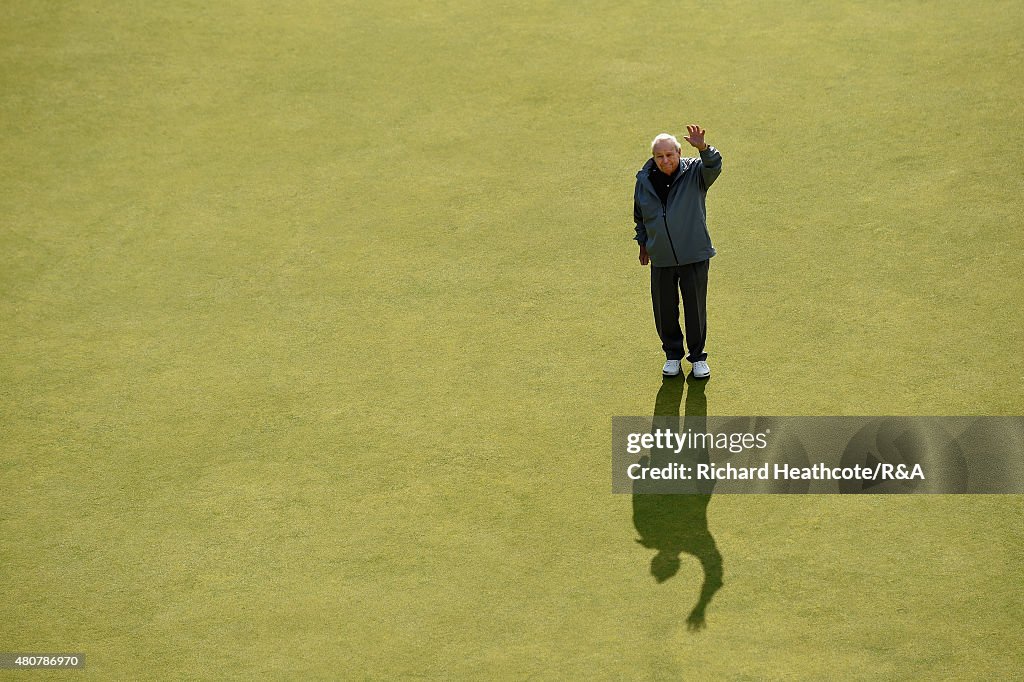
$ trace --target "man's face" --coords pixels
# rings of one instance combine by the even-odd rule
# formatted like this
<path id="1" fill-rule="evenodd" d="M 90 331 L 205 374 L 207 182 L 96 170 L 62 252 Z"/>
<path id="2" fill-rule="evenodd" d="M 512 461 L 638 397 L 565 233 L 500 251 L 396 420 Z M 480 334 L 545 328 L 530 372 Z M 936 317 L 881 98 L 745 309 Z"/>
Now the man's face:
<path id="1" fill-rule="evenodd" d="M 680 154 L 673 143 L 669 140 L 661 140 L 655 146 L 653 152 L 653 157 L 660 171 L 667 175 L 672 175 L 679 166 L 680 160 Z"/>

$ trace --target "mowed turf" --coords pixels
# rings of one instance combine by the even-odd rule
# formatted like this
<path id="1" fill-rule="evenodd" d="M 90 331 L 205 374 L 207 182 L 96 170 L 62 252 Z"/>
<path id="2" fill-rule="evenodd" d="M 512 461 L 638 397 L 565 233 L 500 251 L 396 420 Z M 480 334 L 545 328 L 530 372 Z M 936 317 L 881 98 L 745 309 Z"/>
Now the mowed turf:
<path id="1" fill-rule="evenodd" d="M 0 651 L 83 651 L 88 679 L 299 678 L 903 679 L 1006 678 L 1020 669 L 1024 515 L 1019 497 L 712 496 L 708 523 L 723 558 L 725 585 L 708 605 L 705 631 L 688 633 L 685 621 L 701 590 L 701 565 L 686 554 L 678 575 L 660 585 L 648 574 L 652 551 L 637 545 L 630 497 L 610 495 L 610 417 L 654 412 L 662 358 L 632 237 L 632 182 L 654 134 L 699 122 L 724 156 L 724 172 L 709 194 L 710 227 L 719 253 L 711 267 L 707 413 L 714 415 L 1021 415 L 1024 121 L 1024 8 L 1018 3 L 563 3 L 180 3 L 18 2 L 0 8 L 0 315 L 2 443 Z"/>

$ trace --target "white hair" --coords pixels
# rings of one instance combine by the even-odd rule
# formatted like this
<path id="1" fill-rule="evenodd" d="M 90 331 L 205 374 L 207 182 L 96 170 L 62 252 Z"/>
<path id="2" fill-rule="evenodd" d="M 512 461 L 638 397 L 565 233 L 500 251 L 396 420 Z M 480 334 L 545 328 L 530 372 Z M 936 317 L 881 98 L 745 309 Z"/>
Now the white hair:
<path id="1" fill-rule="evenodd" d="M 667 140 L 672 142 L 676 148 L 677 152 L 681 151 L 681 146 L 676 137 L 667 133 L 660 133 L 652 140 L 651 147 L 651 153 L 654 154 L 654 149 L 658 143 Z"/>

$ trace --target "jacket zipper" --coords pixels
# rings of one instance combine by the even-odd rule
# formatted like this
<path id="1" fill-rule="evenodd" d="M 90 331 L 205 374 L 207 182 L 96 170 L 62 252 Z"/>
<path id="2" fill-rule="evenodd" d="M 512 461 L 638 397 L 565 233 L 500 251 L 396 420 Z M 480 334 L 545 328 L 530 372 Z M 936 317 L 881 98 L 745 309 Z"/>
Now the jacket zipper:
<path id="1" fill-rule="evenodd" d="M 672 239 L 667 221 L 667 194 L 666 196 L 666 201 L 662 202 L 663 208 L 663 221 L 665 225 L 665 232 L 668 238 L 673 255 L 677 266 L 679 265 L 679 260 L 678 255 L 674 247 L 674 243 Z M 672 182 L 669 187 L 669 193 L 672 187 L 676 182 Z"/>
<path id="2" fill-rule="evenodd" d="M 668 237 L 673 254 L 676 261 L 676 265 L 679 265 L 679 261 L 678 256 L 674 247 L 674 243 L 671 237 L 667 221 L 667 211 L 663 216 L 665 227 L 666 234 Z"/>

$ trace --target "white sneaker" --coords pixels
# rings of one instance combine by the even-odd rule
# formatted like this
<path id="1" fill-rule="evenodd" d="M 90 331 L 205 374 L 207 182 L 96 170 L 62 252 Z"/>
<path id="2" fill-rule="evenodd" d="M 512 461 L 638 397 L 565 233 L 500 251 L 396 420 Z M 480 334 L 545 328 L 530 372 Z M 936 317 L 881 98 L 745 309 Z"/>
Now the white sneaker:
<path id="1" fill-rule="evenodd" d="M 676 376 L 680 374 L 681 368 L 681 361 L 677 359 L 668 359 L 663 368 L 663 376 Z"/>
<path id="2" fill-rule="evenodd" d="M 699 379 L 710 378 L 710 370 L 707 362 L 702 360 L 693 363 L 693 377 Z"/>

